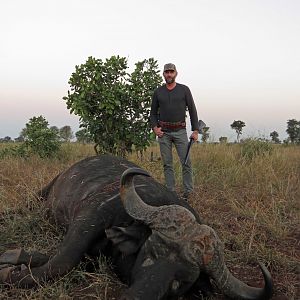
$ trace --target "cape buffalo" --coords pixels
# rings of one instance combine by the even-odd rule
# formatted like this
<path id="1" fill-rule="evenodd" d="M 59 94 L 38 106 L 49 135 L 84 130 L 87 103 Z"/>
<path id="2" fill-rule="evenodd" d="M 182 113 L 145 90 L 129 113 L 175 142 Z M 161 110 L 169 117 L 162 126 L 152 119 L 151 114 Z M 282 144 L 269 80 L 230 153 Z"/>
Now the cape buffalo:
<path id="1" fill-rule="evenodd" d="M 124 300 L 140 299 L 144 300 L 167 299 L 175 299 L 191 290 L 201 288 L 201 283 L 209 286 L 211 279 L 219 290 L 232 299 L 271 299 L 273 288 L 271 276 L 264 265 L 260 264 L 265 283 L 263 288 L 250 287 L 232 275 L 225 264 L 222 244 L 214 230 L 201 222 L 199 216 L 188 204 L 149 176 L 148 173 L 125 159 L 105 155 L 88 158 L 80 161 L 58 176 L 41 192 L 52 216 L 58 224 L 66 226 L 67 232 L 55 256 L 50 258 L 37 252 L 28 253 L 23 250 L 7 250 L 0 258 L 0 264 L 30 264 L 30 268 L 21 269 L 12 266 L 4 268 L 0 271 L 0 281 L 17 284 L 24 287 L 34 286 L 40 281 L 63 275 L 79 263 L 85 254 L 94 255 L 101 253 L 111 257 L 115 271 L 123 282 L 127 283 L 129 287 L 120 298 Z"/>

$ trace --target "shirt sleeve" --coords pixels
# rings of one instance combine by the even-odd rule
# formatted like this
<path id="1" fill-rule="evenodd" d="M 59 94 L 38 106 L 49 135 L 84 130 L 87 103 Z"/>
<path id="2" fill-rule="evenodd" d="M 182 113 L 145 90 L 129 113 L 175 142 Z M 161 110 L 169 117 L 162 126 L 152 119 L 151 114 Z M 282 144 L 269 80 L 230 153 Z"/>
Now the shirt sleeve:
<path id="1" fill-rule="evenodd" d="M 153 127 L 158 126 L 158 113 L 159 105 L 157 97 L 157 90 L 155 90 L 152 99 L 150 115 L 150 122 L 151 128 L 155 128 Z"/>
<path id="2" fill-rule="evenodd" d="M 186 100 L 189 113 L 191 122 L 191 127 L 192 131 L 197 130 L 199 131 L 198 117 L 196 107 L 190 90 L 186 85 Z"/>

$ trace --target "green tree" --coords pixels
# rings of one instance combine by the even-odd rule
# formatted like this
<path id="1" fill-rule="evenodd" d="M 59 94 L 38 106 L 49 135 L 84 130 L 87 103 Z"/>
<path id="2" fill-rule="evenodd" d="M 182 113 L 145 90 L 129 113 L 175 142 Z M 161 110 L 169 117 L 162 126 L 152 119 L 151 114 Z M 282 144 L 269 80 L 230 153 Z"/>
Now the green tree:
<path id="1" fill-rule="evenodd" d="M 276 131 L 274 131 L 270 133 L 270 135 L 272 142 L 276 143 L 274 144 L 278 144 L 280 143 L 279 136 L 278 132 Z"/>
<path id="2" fill-rule="evenodd" d="M 87 130 L 88 129 L 84 128 L 80 130 L 75 133 L 75 134 L 77 141 L 77 142 L 82 143 L 91 143 L 93 140 L 91 136 Z"/>
<path id="3" fill-rule="evenodd" d="M 291 119 L 287 121 L 287 127 L 286 131 L 289 136 L 291 143 L 300 143 L 300 121 L 298 121 L 295 119 Z"/>
<path id="4" fill-rule="evenodd" d="M 227 137 L 222 136 L 219 138 L 219 142 L 225 144 L 227 143 L 228 139 Z"/>
<path id="5" fill-rule="evenodd" d="M 24 141 L 25 139 L 24 146 L 26 148 L 31 152 L 37 154 L 42 158 L 54 156 L 58 151 L 60 147 L 59 136 L 52 130 L 48 126 L 48 121 L 42 116 L 37 117 L 32 117 L 26 125 L 24 132 Z"/>
<path id="6" fill-rule="evenodd" d="M 59 135 L 59 128 L 56 126 L 51 126 L 50 129 L 55 132 L 56 135 Z"/>
<path id="7" fill-rule="evenodd" d="M 16 138 L 13 140 L 16 142 L 24 142 L 24 138 L 20 136 Z"/>
<path id="8" fill-rule="evenodd" d="M 243 127 L 245 127 L 245 123 L 243 121 L 239 120 L 234 120 L 232 124 L 230 125 L 232 129 L 234 129 L 236 131 L 237 135 L 237 142 L 239 142 L 240 135 L 242 134 Z"/>
<path id="9" fill-rule="evenodd" d="M 20 141 L 24 141 L 25 140 L 26 132 L 26 128 L 23 128 L 19 134 L 18 140 L 19 139 Z"/>
<path id="10" fill-rule="evenodd" d="M 5 136 L 5 137 L 0 139 L 0 143 L 1 142 L 5 143 L 12 142 L 12 140 L 10 136 Z"/>
<path id="11" fill-rule="evenodd" d="M 67 125 L 63 126 L 63 127 L 59 129 L 59 135 L 61 140 L 65 142 L 70 142 L 70 140 L 74 137 L 71 127 Z"/>
<path id="12" fill-rule="evenodd" d="M 75 71 L 69 80 L 70 90 L 67 97 L 62 98 L 66 101 L 68 109 L 73 113 L 80 116 L 80 127 L 86 129 L 92 137 L 95 143 L 95 150 L 98 154 L 107 152 L 124 156 L 134 146 L 139 150 L 146 148 L 149 144 L 150 140 L 151 129 L 149 123 L 149 114 L 152 95 L 154 89 L 160 85 L 162 79 L 159 73 L 157 62 L 152 58 L 136 63 L 134 71 L 131 74 L 127 73 L 127 58 L 117 56 L 113 56 L 105 61 L 91 57 L 89 57 L 85 64 L 75 67 Z"/>
<path id="13" fill-rule="evenodd" d="M 202 135 L 201 139 L 203 143 L 206 143 L 208 141 L 209 137 L 209 128 L 211 127 L 203 127 L 202 131 Z"/>

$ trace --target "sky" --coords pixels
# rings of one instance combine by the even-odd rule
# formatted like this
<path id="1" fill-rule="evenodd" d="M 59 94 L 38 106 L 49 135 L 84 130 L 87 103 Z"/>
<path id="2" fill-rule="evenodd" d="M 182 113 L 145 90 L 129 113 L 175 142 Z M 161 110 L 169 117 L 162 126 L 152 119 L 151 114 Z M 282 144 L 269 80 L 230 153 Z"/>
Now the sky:
<path id="1" fill-rule="evenodd" d="M 61 127 L 69 124 L 75 133 L 79 128 L 79 116 L 71 115 L 62 99 L 70 88 L 68 82 L 76 66 L 84 63 L 90 55 L 104 60 L 114 55 L 119 55 L 128 59 L 128 64 L 133 67 L 136 62 L 151 57 L 156 59 L 162 71 L 164 63 L 175 63 L 178 71 L 177 82 L 187 85 L 191 90 L 198 112 L 198 117 L 203 120 L 210 129 L 211 139 L 217 141 L 221 135 L 233 140 L 237 137 L 229 125 L 235 120 L 241 120 L 245 122 L 242 138 L 251 137 L 269 137 L 270 132 L 277 131 L 280 139 L 286 138 L 287 119 L 300 119 L 300 0 L 180 0 L 166 1 L 117 0 L 113 1 L 85 0 L 2 0 L 0 15 L 0 138 L 6 136 L 17 137 L 22 129 L 32 116 L 44 116 L 51 126 Z"/>

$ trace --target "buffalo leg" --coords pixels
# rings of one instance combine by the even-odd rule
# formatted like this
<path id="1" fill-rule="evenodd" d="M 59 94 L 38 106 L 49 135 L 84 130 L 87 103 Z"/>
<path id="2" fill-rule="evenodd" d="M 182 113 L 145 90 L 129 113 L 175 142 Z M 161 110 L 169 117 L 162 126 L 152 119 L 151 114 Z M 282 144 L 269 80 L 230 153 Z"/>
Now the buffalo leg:
<path id="1" fill-rule="evenodd" d="M 35 251 L 33 252 L 26 252 L 24 249 L 20 248 L 18 249 L 8 250 L 1 255 L 0 258 L 0 265 L 3 264 L 21 265 L 22 264 L 29 265 L 32 267 L 36 267 L 40 266 L 44 264 L 49 260 L 49 256 L 43 254 Z"/>
<path id="2" fill-rule="evenodd" d="M 17 271 L 13 269 L 8 271 L 5 278 L 0 279 L 2 282 L 13 283 L 17 284 L 22 287 L 30 287 L 36 285 L 41 281 L 45 281 L 52 278 L 65 274 L 78 264 L 83 256 L 90 248 L 92 243 L 97 237 L 102 235 L 104 231 L 105 220 L 101 216 L 101 211 L 100 209 L 96 215 L 93 208 L 85 211 L 82 211 L 80 216 L 77 216 L 70 226 L 68 231 L 56 255 L 54 256 L 47 262 L 41 266 L 25 269 L 26 270 Z"/>

